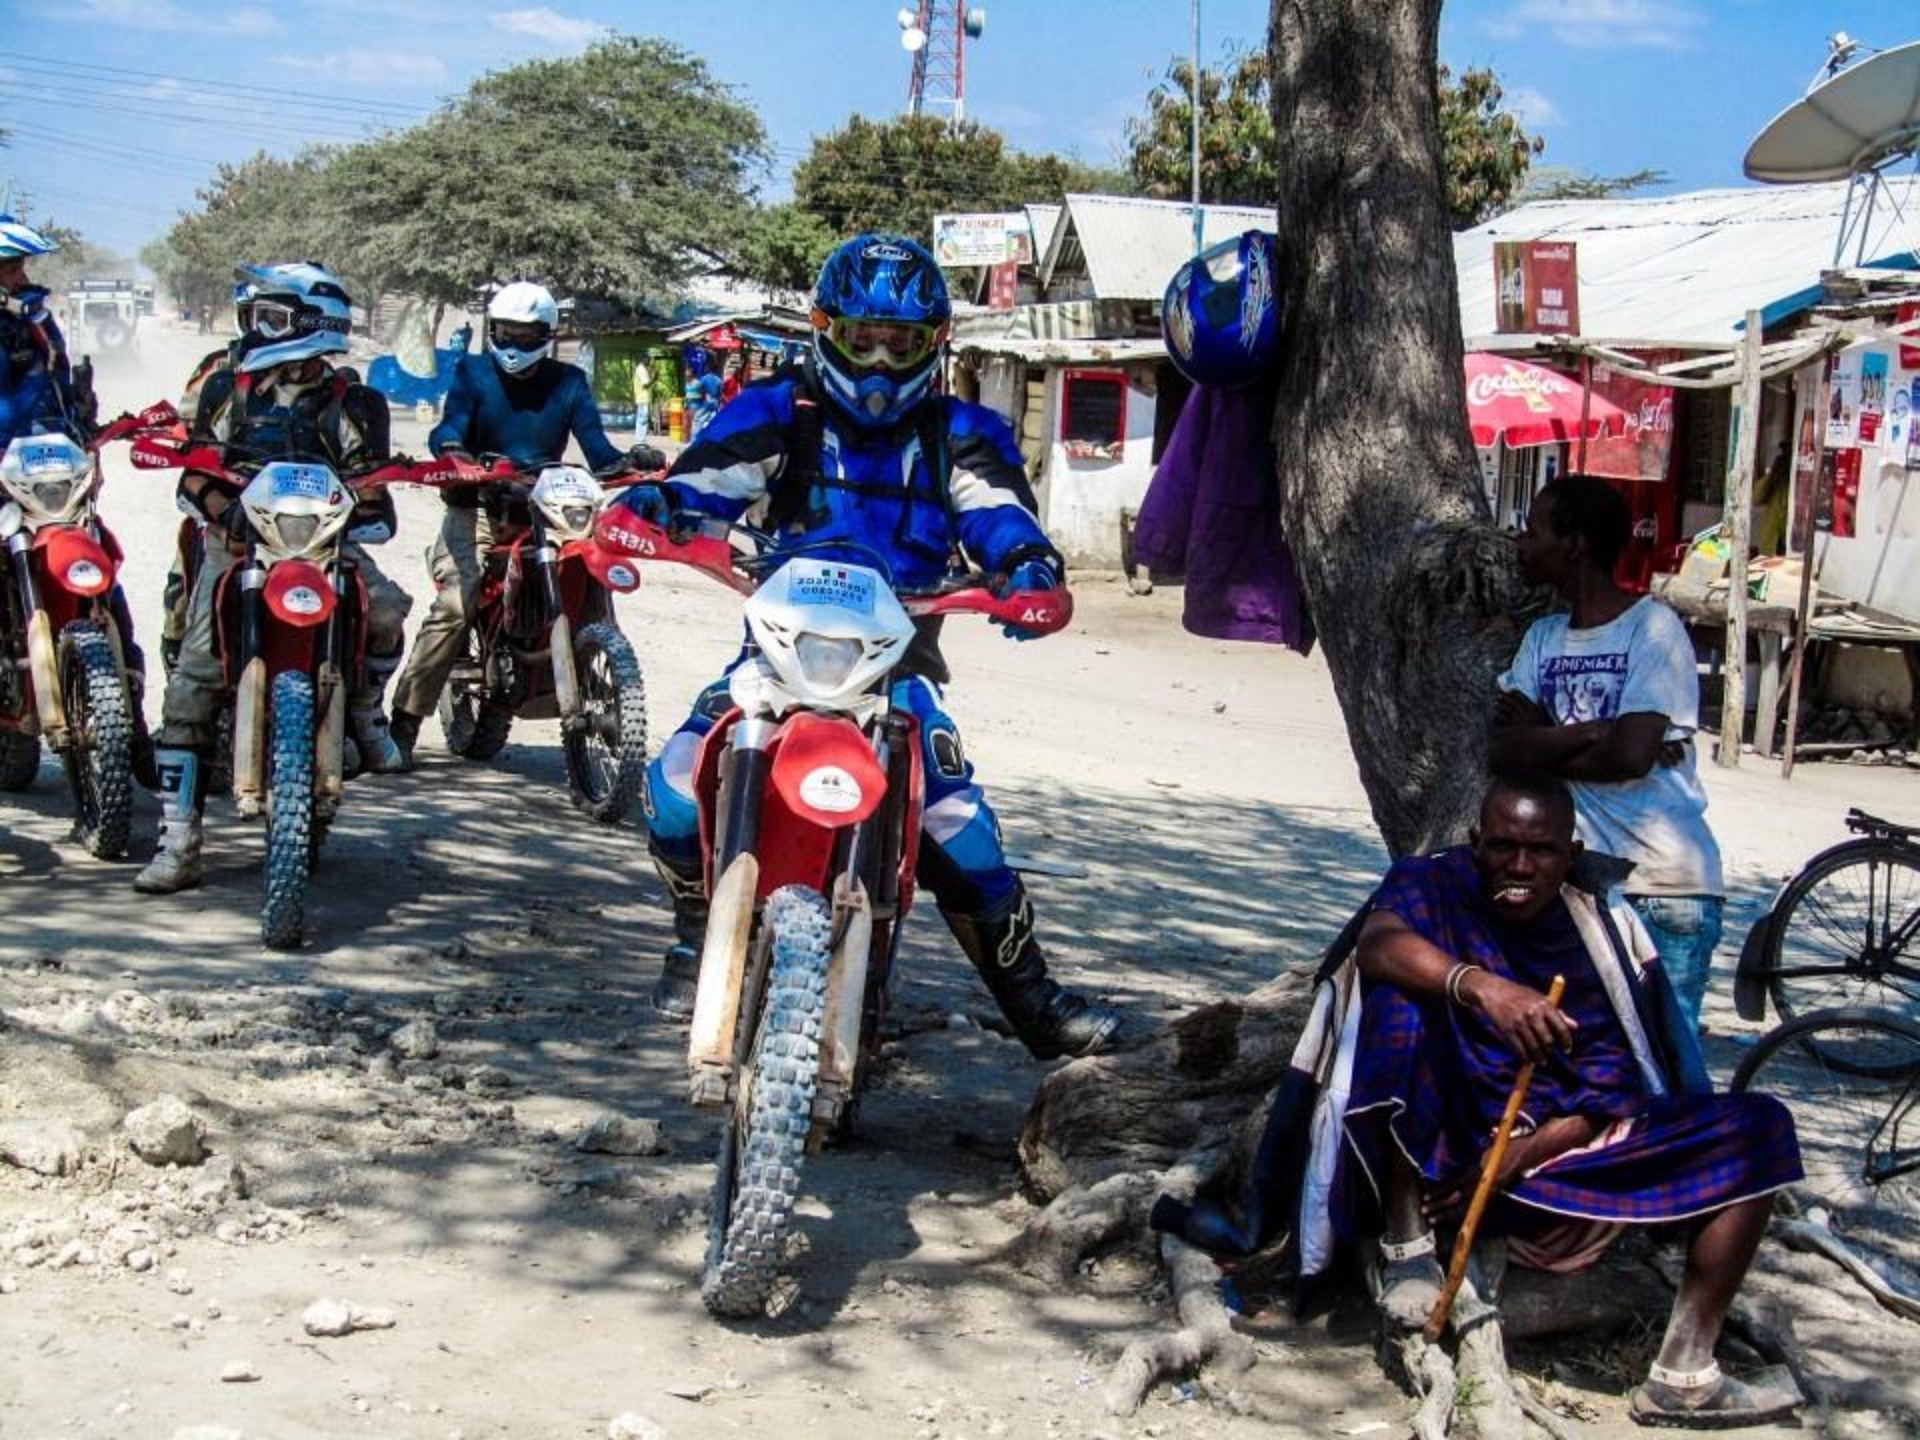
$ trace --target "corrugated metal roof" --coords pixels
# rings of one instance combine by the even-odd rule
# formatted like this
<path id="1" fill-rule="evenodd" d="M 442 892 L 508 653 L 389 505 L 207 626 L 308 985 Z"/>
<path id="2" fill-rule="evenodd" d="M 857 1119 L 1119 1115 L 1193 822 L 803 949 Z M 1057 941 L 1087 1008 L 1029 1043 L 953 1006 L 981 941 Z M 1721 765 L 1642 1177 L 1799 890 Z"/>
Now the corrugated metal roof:
<path id="1" fill-rule="evenodd" d="M 1040 269 L 1042 284 L 1051 290 L 1058 278 L 1081 273 L 1088 275 L 1095 297 L 1102 300 L 1160 301 L 1175 270 L 1193 254 L 1191 207 L 1185 203 L 1126 197 L 1076 194 L 1065 196 L 1065 211 L 1055 227 Z M 1203 206 L 1203 244 L 1211 244 L 1254 228 L 1276 229 L 1276 212 L 1262 207 Z"/>
<path id="2" fill-rule="evenodd" d="M 1848 185 L 1844 183 L 1723 189 L 1654 198 L 1534 202 L 1453 238 L 1464 332 L 1471 338 L 1495 333 L 1493 243 L 1504 240 L 1555 239 L 1578 243 L 1581 332 L 1594 338 L 1732 341 L 1748 308 L 1762 309 L 1815 283 L 1831 264 Z M 1920 246 L 1920 177 L 1888 182 L 1905 219 L 1882 197 L 1865 253 L 1879 261 Z"/>
<path id="3" fill-rule="evenodd" d="M 1165 345 L 1157 338 L 1090 339 L 983 337 L 954 342 L 954 350 L 961 355 L 1009 356 L 1033 364 L 1115 364 L 1136 361 L 1165 359 Z"/>

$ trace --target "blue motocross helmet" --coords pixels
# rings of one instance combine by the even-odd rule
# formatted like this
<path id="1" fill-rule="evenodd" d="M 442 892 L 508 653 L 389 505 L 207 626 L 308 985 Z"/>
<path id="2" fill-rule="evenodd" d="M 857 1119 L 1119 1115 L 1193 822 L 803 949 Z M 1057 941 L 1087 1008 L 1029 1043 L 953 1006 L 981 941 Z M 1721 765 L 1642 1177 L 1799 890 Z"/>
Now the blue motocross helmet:
<path id="1" fill-rule="evenodd" d="M 1164 294 L 1162 333 L 1174 365 L 1196 385 L 1230 389 L 1249 383 L 1270 366 L 1278 352 L 1280 325 L 1276 296 L 1276 237 L 1261 230 L 1251 230 L 1207 248 L 1177 270 Z"/>
<path id="2" fill-rule="evenodd" d="M 931 254 L 910 238 L 868 233 L 843 243 L 828 257 L 817 282 L 812 313 L 813 345 L 819 375 L 829 395 L 858 426 L 877 429 L 890 428 L 917 407 L 933 388 L 952 312 L 945 280 Z"/>

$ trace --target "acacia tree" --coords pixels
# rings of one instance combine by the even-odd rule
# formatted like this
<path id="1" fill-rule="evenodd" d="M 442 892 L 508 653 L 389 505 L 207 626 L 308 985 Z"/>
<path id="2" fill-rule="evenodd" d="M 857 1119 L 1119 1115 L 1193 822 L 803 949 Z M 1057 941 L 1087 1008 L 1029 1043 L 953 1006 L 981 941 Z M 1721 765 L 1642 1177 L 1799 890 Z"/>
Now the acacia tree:
<path id="1" fill-rule="evenodd" d="M 1491 71 L 1468 68 L 1456 81 L 1446 66 L 1436 66 L 1440 99 L 1440 132 L 1451 224 L 1466 229 L 1499 212 L 1522 187 L 1532 158 L 1542 150 L 1543 142 L 1526 134 L 1519 118 L 1502 108 L 1503 91 Z M 1200 67 L 1201 197 L 1211 203 L 1259 205 L 1275 201 L 1279 152 L 1273 116 L 1270 55 L 1264 50 L 1228 49 L 1219 67 Z M 1147 96 L 1145 113 L 1126 120 L 1131 175 L 1148 194 L 1183 200 L 1191 194 L 1191 123 L 1194 87 L 1191 61 L 1175 58 Z"/>

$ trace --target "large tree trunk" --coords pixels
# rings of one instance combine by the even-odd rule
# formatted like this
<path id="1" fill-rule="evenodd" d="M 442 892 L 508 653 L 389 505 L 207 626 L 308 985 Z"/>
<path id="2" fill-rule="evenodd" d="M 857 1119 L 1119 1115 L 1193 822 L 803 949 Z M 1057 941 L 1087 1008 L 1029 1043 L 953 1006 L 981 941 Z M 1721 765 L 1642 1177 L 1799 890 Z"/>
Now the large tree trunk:
<path id="1" fill-rule="evenodd" d="M 1438 128 L 1437 43 L 1440 0 L 1275 0 L 1271 14 L 1271 83 L 1278 156 L 1279 297 L 1285 331 L 1275 428 L 1284 517 L 1376 821 L 1395 855 L 1435 848 L 1460 838 L 1478 799 L 1492 683 L 1516 645 L 1515 570 L 1510 544 L 1492 531 L 1465 420 L 1463 350 Z"/>

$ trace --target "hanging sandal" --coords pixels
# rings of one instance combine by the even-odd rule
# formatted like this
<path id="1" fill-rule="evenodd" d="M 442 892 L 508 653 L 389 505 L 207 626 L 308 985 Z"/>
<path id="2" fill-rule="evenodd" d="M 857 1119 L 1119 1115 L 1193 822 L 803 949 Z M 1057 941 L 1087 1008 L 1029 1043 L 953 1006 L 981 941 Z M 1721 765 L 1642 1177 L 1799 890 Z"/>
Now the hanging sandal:
<path id="1" fill-rule="evenodd" d="M 1695 1371 L 1677 1371 L 1656 1363 L 1649 1366 L 1648 1379 L 1631 1393 L 1630 1414 L 1634 1422 L 1651 1427 L 1711 1430 L 1748 1428 L 1788 1418 L 1805 1400 L 1786 1366 L 1766 1367 L 1743 1381 L 1725 1376 L 1716 1360 L 1711 1362 Z"/>
<path id="2" fill-rule="evenodd" d="M 1444 1288 L 1445 1278 L 1437 1259 L 1434 1233 L 1430 1230 L 1404 1242 L 1379 1241 L 1379 1259 L 1371 1277 L 1376 1304 L 1389 1321 L 1400 1328 L 1417 1330 L 1423 1326 Z"/>

